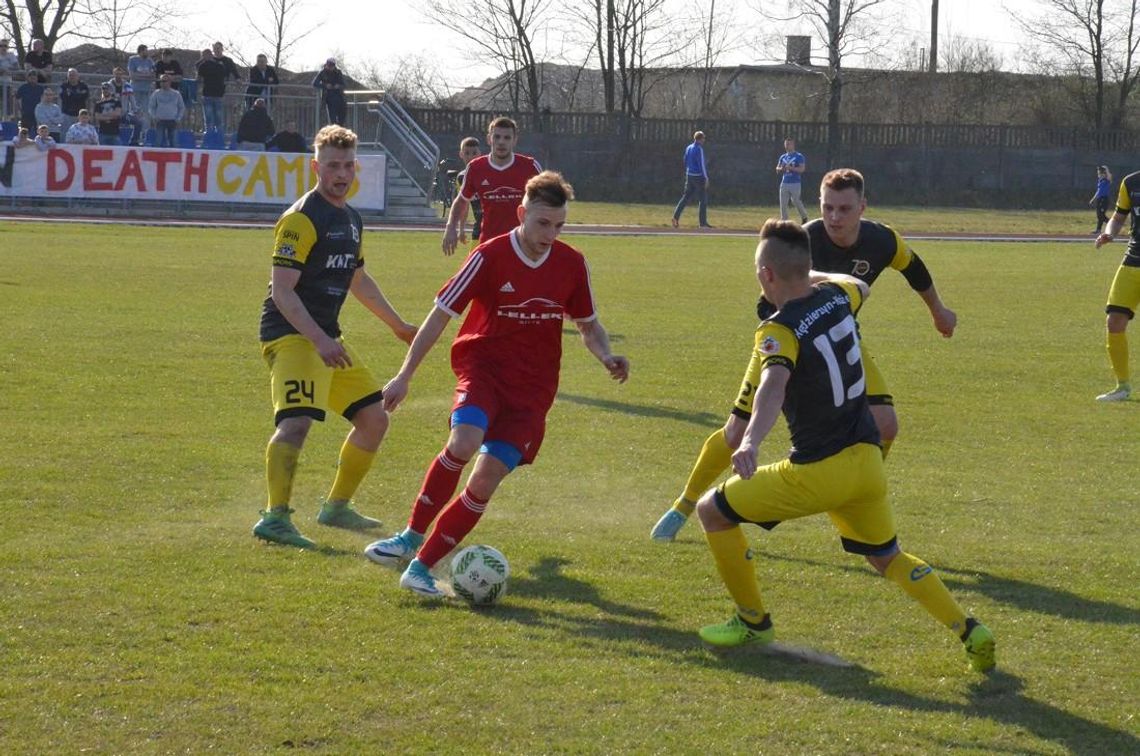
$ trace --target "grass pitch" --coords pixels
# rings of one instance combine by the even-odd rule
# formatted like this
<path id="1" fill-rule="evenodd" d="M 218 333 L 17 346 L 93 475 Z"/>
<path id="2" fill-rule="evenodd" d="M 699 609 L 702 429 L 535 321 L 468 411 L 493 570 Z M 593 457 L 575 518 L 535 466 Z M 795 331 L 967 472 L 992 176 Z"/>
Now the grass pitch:
<path id="1" fill-rule="evenodd" d="M 602 319 L 634 368 L 630 384 L 614 385 L 567 328 L 561 390 L 538 463 L 511 475 L 469 541 L 493 544 L 512 561 L 509 595 L 491 610 L 428 605 L 396 588 L 397 575 L 370 563 L 359 553 L 370 538 L 318 527 L 314 520 L 347 425 L 334 419 L 311 432 L 296 487 L 296 522 L 327 549 L 314 553 L 261 545 L 249 535 L 263 501 L 263 447 L 272 429 L 266 376 L 256 344 L 257 315 L 268 277 L 270 232 L 0 224 L 4 324 L 0 437 L 0 753 L 355 752 L 380 748 L 393 752 L 1120 753 L 1140 751 L 1136 665 L 1139 402 L 1100 406 L 1091 399 L 1111 384 L 1103 347 L 1103 300 L 1122 248 L 1094 254 L 1090 245 L 930 243 L 919 248 L 961 324 L 953 340 L 943 340 L 899 275 L 884 274 L 860 319 L 896 397 L 902 430 L 887 467 L 902 543 L 937 568 L 961 602 L 996 631 L 1001 672 L 986 679 L 967 671 L 960 645 L 893 586 L 842 550 L 824 518 L 786 523 L 770 534 L 751 529 L 761 583 L 781 641 L 852 665 L 846 667 L 749 650 L 719 655 L 700 647 L 695 628 L 727 617 L 731 608 L 697 528 L 690 524 L 671 547 L 650 543 L 648 529 L 680 489 L 703 438 L 724 420 L 746 363 L 755 321 L 750 240 L 717 237 L 569 238 L 589 256 Z M 443 442 L 452 386 L 445 339 L 426 360 L 357 499 L 361 510 L 400 528 L 428 461 Z M 437 234 L 368 234 L 368 265 L 405 318 L 419 320 L 458 261 L 439 256 Z M 351 301 L 343 317 L 348 336 L 382 381 L 397 369 L 405 347 Z M 776 459 L 787 449 L 782 429 L 766 442 L 761 457 Z"/>

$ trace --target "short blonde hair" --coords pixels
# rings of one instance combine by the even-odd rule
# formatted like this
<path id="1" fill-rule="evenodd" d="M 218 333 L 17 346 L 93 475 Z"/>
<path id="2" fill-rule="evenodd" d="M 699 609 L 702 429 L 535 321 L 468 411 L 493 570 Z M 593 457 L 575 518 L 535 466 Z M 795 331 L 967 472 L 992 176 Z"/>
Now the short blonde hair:
<path id="1" fill-rule="evenodd" d="M 358 137 L 355 132 L 340 125 L 330 124 L 320 129 L 316 135 L 313 144 L 314 152 L 318 154 L 322 148 L 327 146 L 342 149 L 357 149 Z"/>
<path id="2" fill-rule="evenodd" d="M 573 187 L 566 181 L 561 173 L 550 170 L 546 170 L 530 178 L 525 187 L 525 195 L 524 199 L 526 204 L 539 203 L 555 208 L 564 207 L 569 201 L 574 199 Z"/>

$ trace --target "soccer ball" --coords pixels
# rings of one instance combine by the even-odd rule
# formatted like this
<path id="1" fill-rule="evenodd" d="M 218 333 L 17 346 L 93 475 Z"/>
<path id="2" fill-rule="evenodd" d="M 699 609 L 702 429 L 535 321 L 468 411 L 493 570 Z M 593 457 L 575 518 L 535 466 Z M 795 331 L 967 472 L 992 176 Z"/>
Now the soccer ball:
<path id="1" fill-rule="evenodd" d="M 485 545 L 473 545 L 463 549 L 456 554 L 451 562 L 452 584 L 455 594 L 475 605 L 489 605 L 494 603 L 506 593 L 509 574 L 509 567 L 506 557 L 496 549 Z"/>

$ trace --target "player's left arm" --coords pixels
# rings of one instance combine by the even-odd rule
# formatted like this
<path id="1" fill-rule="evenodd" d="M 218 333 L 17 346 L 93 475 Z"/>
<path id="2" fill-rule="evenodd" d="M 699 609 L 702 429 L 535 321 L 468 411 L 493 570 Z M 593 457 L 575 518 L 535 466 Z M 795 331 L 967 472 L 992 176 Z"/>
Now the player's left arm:
<path id="1" fill-rule="evenodd" d="M 753 409 L 741 443 L 732 456 L 732 464 L 734 472 L 746 480 L 751 478 L 757 469 L 757 459 L 759 447 L 774 425 L 781 411 L 791 370 L 783 364 L 769 364 L 763 369 L 753 404 Z"/>
<path id="2" fill-rule="evenodd" d="M 410 345 L 417 332 L 417 327 L 403 319 L 397 312 L 384 295 L 378 283 L 363 267 L 358 267 L 353 276 L 349 289 L 355 298 L 389 327 L 397 337 L 406 343 Z"/>
<path id="3" fill-rule="evenodd" d="M 893 232 L 896 240 L 896 252 L 889 266 L 900 271 L 910 286 L 928 307 L 935 327 L 947 339 L 952 336 L 957 324 L 957 314 L 943 303 L 930 273 L 922 259 L 911 250 L 898 232 Z"/>
<path id="4" fill-rule="evenodd" d="M 611 350 L 610 340 L 607 332 L 598 319 L 595 317 L 584 321 L 575 321 L 576 326 L 581 335 L 583 343 L 590 352 L 600 361 L 610 374 L 613 379 L 623 383 L 628 379 L 630 370 L 629 360 L 624 355 L 614 355 Z"/>

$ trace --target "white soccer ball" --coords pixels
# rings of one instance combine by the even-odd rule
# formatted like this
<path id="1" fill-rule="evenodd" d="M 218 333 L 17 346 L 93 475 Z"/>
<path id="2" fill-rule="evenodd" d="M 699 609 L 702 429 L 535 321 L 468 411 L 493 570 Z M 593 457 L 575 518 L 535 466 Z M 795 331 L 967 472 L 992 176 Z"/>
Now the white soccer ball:
<path id="1" fill-rule="evenodd" d="M 473 545 L 463 549 L 456 554 L 451 562 L 452 584 L 455 594 L 475 605 L 491 605 L 506 594 L 509 575 L 509 565 L 505 556 L 493 547 L 482 545 Z"/>

